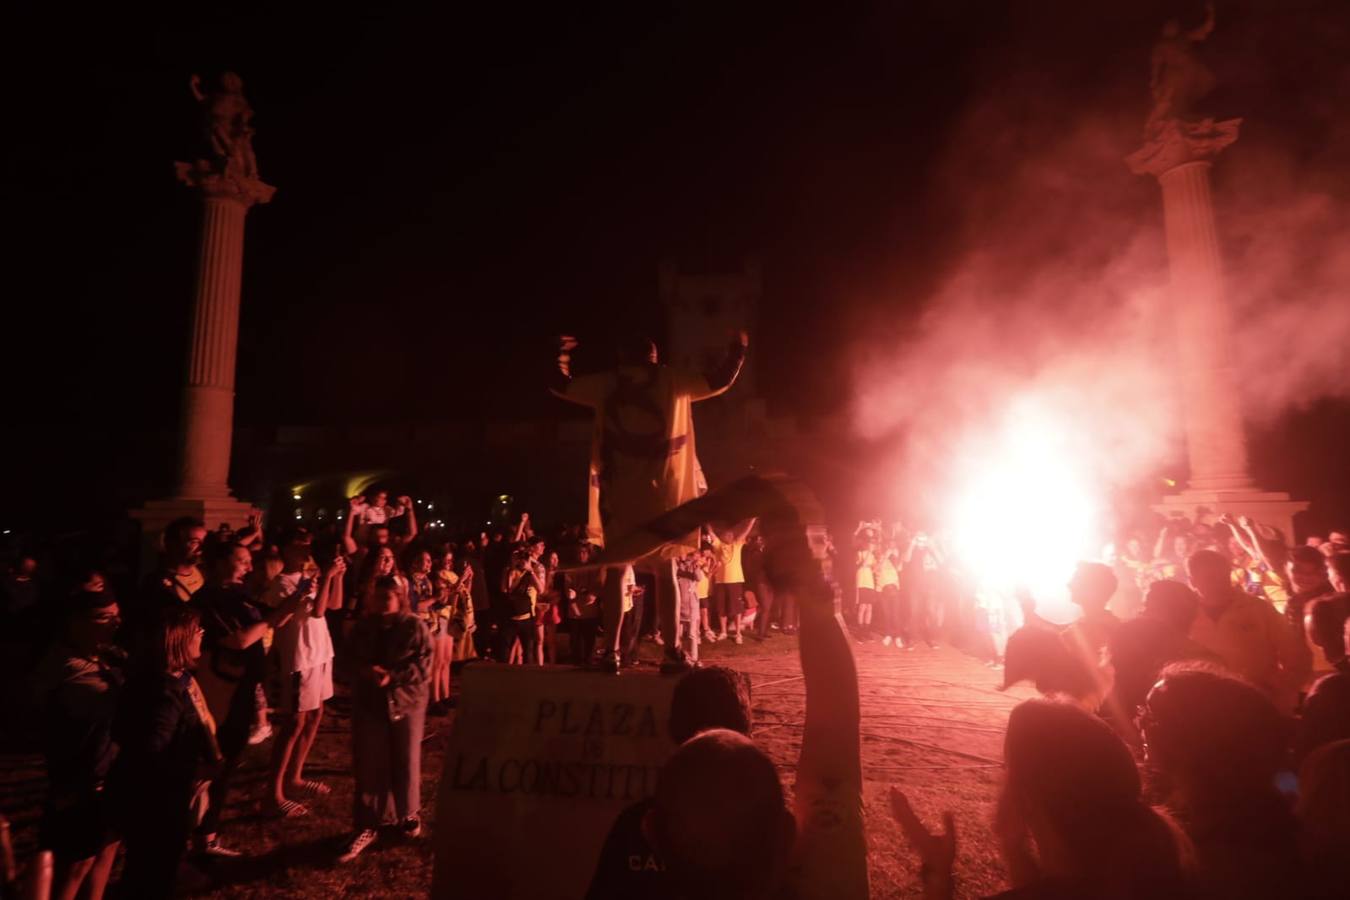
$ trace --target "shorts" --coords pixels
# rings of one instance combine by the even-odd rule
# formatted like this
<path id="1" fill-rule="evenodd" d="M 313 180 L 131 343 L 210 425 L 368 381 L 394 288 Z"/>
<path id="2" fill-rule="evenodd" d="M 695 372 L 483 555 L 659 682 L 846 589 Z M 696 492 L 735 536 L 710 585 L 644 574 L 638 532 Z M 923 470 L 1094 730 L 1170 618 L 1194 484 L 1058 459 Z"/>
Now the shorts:
<path id="1" fill-rule="evenodd" d="M 321 708 L 323 702 L 333 697 L 334 691 L 331 660 L 314 667 L 282 676 L 280 680 L 278 711 L 288 714 L 312 711 Z"/>
<path id="2" fill-rule="evenodd" d="M 105 792 L 98 790 L 86 790 L 69 799 L 58 809 L 49 804 L 42 817 L 40 828 L 39 847 L 52 850 L 60 864 L 96 856 L 104 847 L 117 842 L 118 838 L 111 822 L 112 817 Z"/>

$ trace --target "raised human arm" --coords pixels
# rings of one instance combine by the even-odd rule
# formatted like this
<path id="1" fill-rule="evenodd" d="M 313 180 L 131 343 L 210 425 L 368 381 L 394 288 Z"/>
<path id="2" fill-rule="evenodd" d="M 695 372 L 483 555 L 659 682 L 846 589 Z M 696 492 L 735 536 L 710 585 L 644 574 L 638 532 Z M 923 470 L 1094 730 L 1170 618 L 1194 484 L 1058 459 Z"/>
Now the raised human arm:
<path id="1" fill-rule="evenodd" d="M 295 592 L 280 603 L 277 607 L 270 609 L 260 621 L 224 636 L 219 643 L 229 649 L 240 650 L 247 649 L 263 637 L 269 629 L 274 629 L 283 625 L 295 615 L 303 598 L 299 592 Z"/>
<path id="2" fill-rule="evenodd" d="M 346 567 L 345 561 L 339 556 L 321 576 L 316 598 L 311 610 L 311 615 L 316 618 L 321 617 L 329 610 L 341 608 L 342 598 L 342 575 Z"/>
<path id="3" fill-rule="evenodd" d="M 745 541 L 758 522 L 758 517 L 752 517 L 744 522 L 740 528 L 733 532 L 733 543 L 739 543 Z"/>
<path id="4" fill-rule="evenodd" d="M 344 529 L 342 537 L 342 541 L 344 552 L 349 555 L 356 554 L 358 546 L 353 536 L 354 523 L 365 501 L 360 496 L 349 499 L 349 513 L 344 524 Z"/>
<path id="5" fill-rule="evenodd" d="M 572 335 L 562 335 L 557 338 L 557 353 L 555 363 L 549 378 L 549 391 L 561 399 L 584 406 L 592 407 L 596 405 L 594 399 L 585 393 L 575 390 L 575 383 L 571 367 L 572 353 L 579 344 Z"/>
<path id="6" fill-rule="evenodd" d="M 703 378 L 707 385 L 707 391 L 698 391 L 691 396 L 692 400 L 697 401 L 715 397 L 727 391 L 734 383 L 743 368 L 748 344 L 748 334 L 744 331 L 740 331 L 730 341 L 725 355 L 721 362 L 703 374 Z"/>
<path id="7" fill-rule="evenodd" d="M 1187 34 L 1190 41 L 1197 42 L 1205 40 L 1212 32 L 1216 23 L 1215 7 L 1212 1 L 1205 4 L 1205 10 L 1206 18 L 1201 24 Z"/>
<path id="8" fill-rule="evenodd" d="M 419 528 L 415 512 L 411 503 L 406 508 L 407 526 L 407 530 L 403 540 L 405 544 L 410 543 L 415 539 L 419 532 Z"/>

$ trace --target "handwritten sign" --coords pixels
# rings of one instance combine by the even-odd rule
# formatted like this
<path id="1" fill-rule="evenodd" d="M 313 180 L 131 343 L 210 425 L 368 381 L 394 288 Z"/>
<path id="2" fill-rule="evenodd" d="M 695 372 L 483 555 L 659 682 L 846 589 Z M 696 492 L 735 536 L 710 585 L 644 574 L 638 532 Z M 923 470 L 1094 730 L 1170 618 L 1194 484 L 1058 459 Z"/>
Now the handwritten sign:
<path id="1" fill-rule="evenodd" d="M 432 898 L 490 896 L 497 900 L 575 900 L 585 894 L 606 834 L 620 810 L 654 793 L 658 771 L 674 749 L 666 728 L 675 680 L 652 674 L 609 675 L 554 667 L 509 667 L 479 664 L 464 669 L 460 706 L 448 741 L 437 801 Z"/>

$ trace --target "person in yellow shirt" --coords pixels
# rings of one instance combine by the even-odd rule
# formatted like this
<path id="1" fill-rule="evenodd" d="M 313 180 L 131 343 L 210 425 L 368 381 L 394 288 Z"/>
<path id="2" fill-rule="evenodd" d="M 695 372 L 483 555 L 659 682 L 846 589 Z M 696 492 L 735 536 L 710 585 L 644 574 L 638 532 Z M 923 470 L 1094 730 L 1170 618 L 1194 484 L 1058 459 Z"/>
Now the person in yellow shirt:
<path id="1" fill-rule="evenodd" d="M 730 637 L 738 645 L 743 643 L 742 627 L 742 615 L 744 611 L 744 599 L 745 577 L 743 563 L 743 553 L 747 539 L 757 520 L 753 518 L 741 523 L 736 528 L 723 531 L 720 535 L 713 533 L 713 540 L 717 563 L 712 576 L 713 603 L 720 628 L 717 639 L 724 640 L 729 638 L 729 624 L 734 625 Z"/>
<path id="2" fill-rule="evenodd" d="M 1200 611 L 1192 624 L 1189 636 L 1193 641 L 1215 654 L 1228 669 L 1241 676 L 1261 690 L 1286 714 L 1293 712 L 1300 692 L 1311 673 L 1311 654 L 1303 636 L 1270 603 L 1234 587 L 1231 580 L 1232 562 L 1214 550 L 1198 550 L 1187 559 L 1187 571 L 1192 585 L 1200 596 Z"/>
<path id="3" fill-rule="evenodd" d="M 728 391 L 740 373 L 749 337 L 742 331 L 731 340 L 725 360 L 711 372 L 700 373 L 659 365 L 656 345 L 646 337 L 628 337 L 619 345 L 615 369 L 572 377 L 571 353 L 579 344 L 570 336 L 562 336 L 551 390 L 554 396 L 595 410 L 589 477 L 587 542 L 600 546 L 625 536 L 668 511 L 699 496 L 702 472 L 696 454 L 692 404 Z M 679 648 L 675 559 L 699 545 L 697 531 L 684 535 L 672 535 L 637 565 L 655 572 L 658 612 L 666 654 L 661 671 L 677 675 L 692 667 Z M 600 668 L 616 675 L 620 668 L 619 643 L 622 619 L 621 578 L 605 578 L 604 627 L 605 655 Z"/>

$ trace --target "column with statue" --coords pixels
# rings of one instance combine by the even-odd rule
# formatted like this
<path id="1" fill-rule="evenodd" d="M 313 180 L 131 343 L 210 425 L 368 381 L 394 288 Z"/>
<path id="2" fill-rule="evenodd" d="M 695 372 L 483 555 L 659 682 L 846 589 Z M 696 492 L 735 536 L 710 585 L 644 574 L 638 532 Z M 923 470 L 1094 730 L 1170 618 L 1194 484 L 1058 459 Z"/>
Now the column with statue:
<path id="1" fill-rule="evenodd" d="M 178 463 L 171 497 L 152 501 L 132 513 L 148 537 L 156 535 L 170 520 L 187 515 L 201 519 L 212 529 L 223 522 L 237 529 L 246 523 L 251 505 L 232 497 L 228 484 L 233 428 L 233 410 L 245 219 L 251 206 L 268 202 L 276 189 L 259 179 L 252 143 L 252 110 L 244 95 L 241 79 L 230 71 L 208 86 L 196 75 L 190 83 L 201 112 L 200 153 L 193 161 L 175 163 L 176 178 L 200 196 L 201 216 L 194 303 L 183 394 Z"/>
<path id="2" fill-rule="evenodd" d="M 1258 489 L 1250 476 L 1236 360 L 1232 357 L 1231 320 L 1210 185 L 1212 160 L 1237 140 L 1241 119 L 1216 120 L 1196 115 L 1197 104 L 1214 88 L 1215 77 L 1197 57 L 1194 46 L 1208 37 L 1216 24 L 1212 4 L 1202 25 L 1186 31 L 1175 21 L 1167 22 L 1153 52 L 1151 82 L 1154 105 L 1145 127 L 1144 145 L 1125 159 L 1132 172 L 1157 177 L 1162 190 L 1170 276 L 1169 294 L 1190 477 L 1184 491 L 1163 498 L 1158 511 L 1194 518 L 1202 508 L 1217 514 L 1245 515 L 1283 530 L 1287 539 L 1293 540 L 1293 515 L 1308 506 L 1286 494 Z"/>

